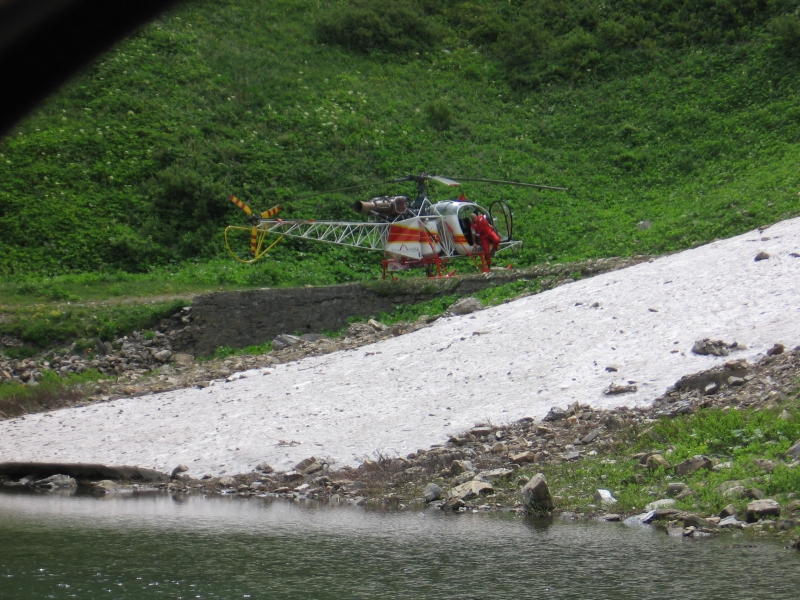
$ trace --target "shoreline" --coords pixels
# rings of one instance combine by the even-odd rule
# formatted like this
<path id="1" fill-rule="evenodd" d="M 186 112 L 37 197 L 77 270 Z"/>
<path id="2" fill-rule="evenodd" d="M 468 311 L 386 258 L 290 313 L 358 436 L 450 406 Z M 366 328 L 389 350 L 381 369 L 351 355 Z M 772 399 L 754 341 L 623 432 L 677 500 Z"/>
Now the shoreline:
<path id="1" fill-rule="evenodd" d="M 80 487 L 98 497 L 146 491 L 166 493 L 278 499 L 352 505 L 393 510 L 416 510 L 432 508 L 455 512 L 513 512 L 521 515 L 542 514 L 573 520 L 619 521 L 636 517 L 672 535 L 699 538 L 732 531 L 784 540 L 800 550 L 800 501 L 790 488 L 766 495 L 764 489 L 774 489 L 774 473 L 800 473 L 800 440 L 793 440 L 790 449 L 779 457 L 740 456 L 736 465 L 729 456 L 714 454 L 678 462 L 679 448 L 659 448 L 652 431 L 658 423 L 673 422 L 689 428 L 692 420 L 711 413 L 775 411 L 779 420 L 800 420 L 800 347 L 787 352 L 776 346 L 775 353 L 751 364 L 739 359 L 681 379 L 651 406 L 597 411 L 587 405 L 575 404 L 564 409 L 553 408 L 543 420 L 525 418 L 507 425 L 479 424 L 445 443 L 401 457 L 377 456 L 353 467 L 331 470 L 325 462 L 312 457 L 298 463 L 293 471 L 275 472 L 265 463 L 256 471 L 229 476 L 192 479 L 178 467 L 158 483 L 81 479 Z M 534 502 L 525 503 L 523 485 L 543 473 L 553 506 L 540 510 Z M 746 516 L 749 507 L 770 500 L 777 502 L 779 510 Z M 729 479 L 743 468 L 739 463 L 752 465 L 751 476 L 744 481 Z M 4 481 L 6 486 L 22 487 L 33 481 L 22 484 Z"/>

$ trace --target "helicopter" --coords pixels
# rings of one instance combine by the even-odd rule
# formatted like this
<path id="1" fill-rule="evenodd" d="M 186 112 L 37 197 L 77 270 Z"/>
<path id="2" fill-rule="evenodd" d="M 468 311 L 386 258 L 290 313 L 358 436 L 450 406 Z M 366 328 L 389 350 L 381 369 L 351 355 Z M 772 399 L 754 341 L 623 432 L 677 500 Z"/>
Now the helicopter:
<path id="1" fill-rule="evenodd" d="M 229 199 L 250 218 L 252 225 L 248 227 L 232 225 L 225 228 L 224 237 L 227 250 L 239 262 L 250 264 L 260 260 L 285 236 L 383 252 L 382 268 L 383 278 L 389 273 L 424 267 L 427 277 L 449 277 L 456 273 L 446 271 L 446 265 L 451 259 L 468 258 L 483 274 L 491 270 L 491 255 L 480 246 L 471 225 L 471 215 L 482 215 L 499 237 L 498 252 L 517 251 L 522 247 L 522 240 L 513 240 L 513 214 L 507 203 L 497 200 L 487 209 L 461 195 L 456 198 L 433 202 L 429 198 L 429 183 L 434 182 L 450 187 L 460 187 L 460 181 L 508 185 L 566 192 L 567 188 L 519 182 L 479 178 L 453 178 L 423 173 L 416 175 L 405 175 L 386 182 L 350 186 L 301 197 L 305 198 L 366 187 L 411 182 L 416 183 L 416 193 L 413 199 L 403 195 L 375 197 L 365 201 L 355 201 L 352 207 L 355 212 L 368 217 L 367 221 L 284 220 L 277 217 L 282 207 L 276 206 L 257 215 L 245 202 L 231 195 Z M 236 231 L 250 233 L 250 258 L 242 258 L 230 247 L 229 234 Z M 269 244 L 264 243 L 268 235 L 278 237 Z"/>

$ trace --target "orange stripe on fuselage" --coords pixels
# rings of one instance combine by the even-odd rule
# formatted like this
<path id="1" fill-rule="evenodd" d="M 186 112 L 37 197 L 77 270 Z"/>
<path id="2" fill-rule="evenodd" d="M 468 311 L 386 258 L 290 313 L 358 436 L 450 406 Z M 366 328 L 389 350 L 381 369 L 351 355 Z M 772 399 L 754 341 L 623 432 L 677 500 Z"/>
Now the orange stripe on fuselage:
<path id="1" fill-rule="evenodd" d="M 420 238 L 420 230 L 416 227 L 408 227 L 397 225 L 392 225 L 389 230 L 388 241 L 389 243 L 404 242 L 419 242 Z"/>

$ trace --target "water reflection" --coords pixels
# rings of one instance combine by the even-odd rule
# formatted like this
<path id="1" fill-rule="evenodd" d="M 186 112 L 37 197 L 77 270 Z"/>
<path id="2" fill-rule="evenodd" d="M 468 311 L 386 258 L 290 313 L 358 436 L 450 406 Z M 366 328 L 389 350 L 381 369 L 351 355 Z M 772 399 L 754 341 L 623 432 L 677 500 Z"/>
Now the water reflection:
<path id="1" fill-rule="evenodd" d="M 800 555 L 770 544 L 756 547 L 733 547 L 731 538 L 698 542 L 670 538 L 647 529 L 632 529 L 620 524 L 554 523 L 501 515 L 445 514 L 440 512 L 382 513 L 347 507 L 311 507 L 290 502 L 158 495 L 119 497 L 104 501 L 85 496 L 67 497 L 0 493 L 0 597 L 71 598 L 416 598 L 733 598 L 753 597 L 796 598 L 800 577 Z M 744 572 L 759 573 L 758 579 L 744 576 Z"/>

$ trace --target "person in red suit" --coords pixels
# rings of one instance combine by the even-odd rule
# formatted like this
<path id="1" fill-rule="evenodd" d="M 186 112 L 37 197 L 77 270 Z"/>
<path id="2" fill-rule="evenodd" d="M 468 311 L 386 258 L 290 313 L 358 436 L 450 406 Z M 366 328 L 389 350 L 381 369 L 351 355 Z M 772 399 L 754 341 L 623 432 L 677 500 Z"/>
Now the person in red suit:
<path id="1" fill-rule="evenodd" d="M 493 227 L 483 214 L 475 213 L 470 216 L 472 231 L 477 237 L 475 246 L 479 243 L 482 247 L 487 266 L 491 268 L 492 260 L 492 256 L 499 248 L 500 239 Z"/>

